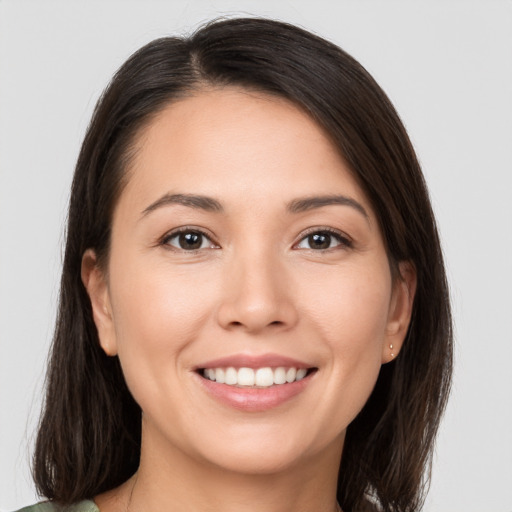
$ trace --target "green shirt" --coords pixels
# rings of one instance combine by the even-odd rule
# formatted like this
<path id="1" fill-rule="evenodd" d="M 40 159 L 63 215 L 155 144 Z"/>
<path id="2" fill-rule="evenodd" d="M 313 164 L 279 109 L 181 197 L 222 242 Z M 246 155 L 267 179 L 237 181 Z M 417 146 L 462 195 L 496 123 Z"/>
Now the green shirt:
<path id="1" fill-rule="evenodd" d="M 100 512 L 94 501 L 85 500 L 78 503 L 68 506 L 59 506 L 58 504 L 47 501 L 23 508 L 16 512 Z"/>

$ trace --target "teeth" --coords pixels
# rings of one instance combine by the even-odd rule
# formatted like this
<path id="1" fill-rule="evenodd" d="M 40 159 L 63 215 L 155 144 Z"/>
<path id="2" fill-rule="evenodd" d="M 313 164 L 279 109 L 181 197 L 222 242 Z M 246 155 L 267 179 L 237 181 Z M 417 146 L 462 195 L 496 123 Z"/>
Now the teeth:
<path id="1" fill-rule="evenodd" d="M 211 380 L 214 380 L 219 383 L 225 383 L 225 370 L 221 368 L 218 368 L 214 370 L 215 374 L 215 378 Z"/>
<path id="2" fill-rule="evenodd" d="M 289 384 L 290 383 L 296 380 L 295 379 L 297 371 L 295 368 L 289 368 L 286 373 L 286 380 Z"/>
<path id="3" fill-rule="evenodd" d="M 236 369 L 232 367 L 230 367 L 226 369 L 225 376 L 225 384 L 232 385 L 236 385 L 238 382 L 238 377 Z"/>
<path id="4" fill-rule="evenodd" d="M 256 386 L 263 387 L 268 387 L 274 385 L 274 378 L 272 369 L 268 367 L 264 368 L 260 368 L 256 370 L 255 377 L 255 382 Z"/>
<path id="5" fill-rule="evenodd" d="M 299 369 L 298 368 L 296 375 L 296 380 L 298 381 L 302 379 L 306 376 L 307 370 L 303 368 Z"/>
<path id="6" fill-rule="evenodd" d="M 286 383 L 286 369 L 282 367 L 281 367 L 274 369 L 273 381 L 274 379 L 274 384 L 278 384 L 278 385 Z"/>
<path id="7" fill-rule="evenodd" d="M 231 367 L 227 368 L 210 368 L 203 370 L 203 376 L 210 380 L 234 386 L 253 387 L 269 387 L 273 385 L 280 385 L 302 380 L 307 375 L 307 369 L 303 368 L 298 369 L 293 367 L 288 368 L 282 367 L 275 368 L 267 367 L 255 369 L 243 367 L 238 369 Z"/>
<path id="8" fill-rule="evenodd" d="M 237 384 L 241 386 L 254 386 L 255 382 L 255 373 L 253 369 L 249 368 L 240 368 L 237 375 L 238 379 Z"/>

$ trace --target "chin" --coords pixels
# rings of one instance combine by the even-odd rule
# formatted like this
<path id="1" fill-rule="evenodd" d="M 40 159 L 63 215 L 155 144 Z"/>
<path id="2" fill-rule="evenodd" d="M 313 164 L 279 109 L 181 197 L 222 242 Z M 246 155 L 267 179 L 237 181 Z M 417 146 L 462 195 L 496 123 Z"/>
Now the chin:
<path id="1" fill-rule="evenodd" d="M 329 443 L 320 435 L 304 432 L 303 427 L 292 434 L 289 429 L 279 428 L 273 431 L 266 426 L 259 429 L 253 428 L 251 432 L 245 432 L 234 437 L 226 436 L 222 442 L 218 438 L 211 441 L 202 456 L 216 466 L 225 470 L 241 474 L 268 475 L 281 473 L 304 463 L 314 461 L 315 457 L 325 456 L 327 449 L 340 460 L 344 436 L 344 431 L 333 441 Z"/>
<path id="2" fill-rule="evenodd" d="M 236 446 L 231 447 L 222 454 L 215 454 L 219 456 L 212 457 L 211 462 L 223 469 L 235 473 L 249 475 L 270 475 L 284 472 L 303 461 L 304 455 L 298 450 L 288 450 L 290 451 L 263 449 L 258 446 L 253 446 L 250 450 L 247 446 L 237 450 Z"/>

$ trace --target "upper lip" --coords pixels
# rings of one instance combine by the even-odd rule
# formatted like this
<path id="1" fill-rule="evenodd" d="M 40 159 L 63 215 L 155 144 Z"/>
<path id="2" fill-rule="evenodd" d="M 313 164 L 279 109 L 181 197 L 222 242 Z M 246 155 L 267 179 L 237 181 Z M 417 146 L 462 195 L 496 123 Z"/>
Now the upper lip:
<path id="1" fill-rule="evenodd" d="M 240 354 L 236 354 L 204 362 L 196 366 L 196 370 L 211 368 L 221 368 L 232 367 L 239 368 L 243 367 L 255 369 L 265 367 L 275 367 L 313 368 L 314 366 L 303 361 L 277 354 L 268 353 L 263 355 Z"/>

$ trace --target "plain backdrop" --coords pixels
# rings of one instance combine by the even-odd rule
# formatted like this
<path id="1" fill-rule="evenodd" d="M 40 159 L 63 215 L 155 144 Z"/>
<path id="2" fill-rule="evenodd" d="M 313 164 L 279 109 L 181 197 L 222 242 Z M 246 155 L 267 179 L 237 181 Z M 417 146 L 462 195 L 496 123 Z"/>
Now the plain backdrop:
<path id="1" fill-rule="evenodd" d="M 296 23 L 335 42 L 362 62 L 393 100 L 408 130 L 423 166 L 439 222 L 449 274 L 456 326 L 456 364 L 453 391 L 437 444 L 431 489 L 424 511 L 429 512 L 512 512 L 512 23 L 512 2 L 494 0 L 312 1 L 202 0 L 188 1 L 0 1 L 0 511 L 13 510 L 36 500 L 28 467 L 39 410 L 46 356 L 54 323 L 68 191 L 79 146 L 97 98 L 116 68 L 137 48 L 157 36 L 188 33 L 203 22 L 220 15 L 261 15 Z"/>

